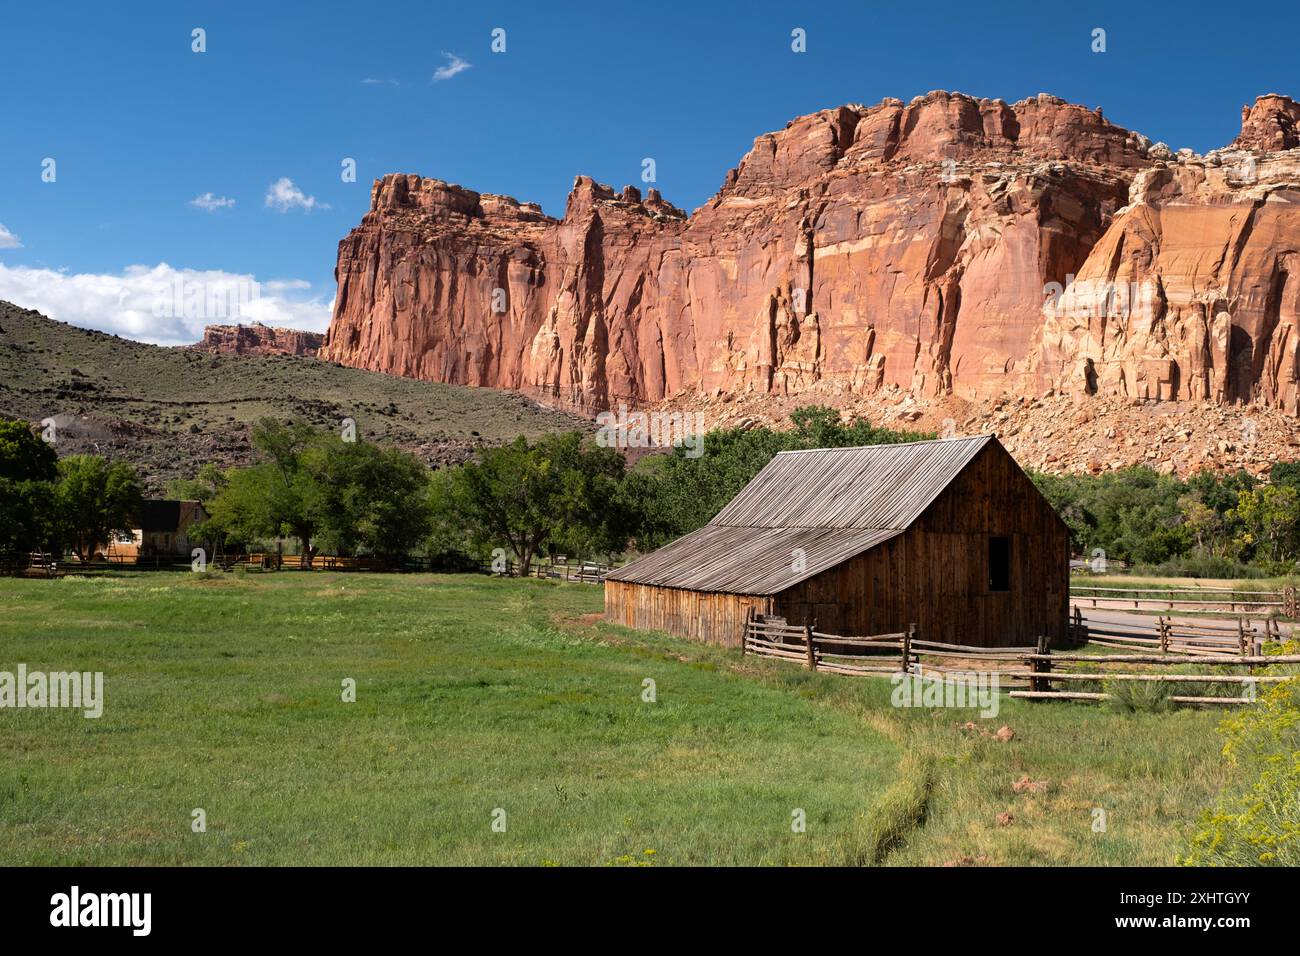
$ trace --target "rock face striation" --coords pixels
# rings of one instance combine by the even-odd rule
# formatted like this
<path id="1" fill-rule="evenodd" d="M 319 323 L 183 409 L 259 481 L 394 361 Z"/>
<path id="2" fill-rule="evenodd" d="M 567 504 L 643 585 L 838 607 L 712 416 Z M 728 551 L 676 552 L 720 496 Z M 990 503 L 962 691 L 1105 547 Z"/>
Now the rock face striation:
<path id="1" fill-rule="evenodd" d="M 259 323 L 248 325 L 214 325 L 205 327 L 203 340 L 188 347 L 195 350 L 232 355 L 281 355 L 313 357 L 317 355 L 325 340 L 324 334 L 299 330 L 266 326 Z"/>
<path id="2" fill-rule="evenodd" d="M 614 189 L 578 176 L 562 219 L 546 217 L 538 206 L 413 175 L 389 175 L 374 183 L 370 210 L 339 246 L 335 312 L 321 356 L 348 365 L 435 381 L 508 388 L 588 414 L 628 402 L 653 403 L 689 393 L 795 395 L 831 383 L 855 396 L 887 390 L 979 401 L 1002 395 L 1100 395 L 1112 398 L 1256 403 L 1300 412 L 1300 105 L 1283 96 L 1265 95 L 1243 111 L 1241 134 L 1231 146 L 1204 156 L 1170 149 L 1111 123 L 1096 111 L 1043 94 L 1016 104 L 936 91 L 906 104 L 894 99 L 821 111 L 758 138 L 714 198 L 688 217 L 653 190 Z"/>

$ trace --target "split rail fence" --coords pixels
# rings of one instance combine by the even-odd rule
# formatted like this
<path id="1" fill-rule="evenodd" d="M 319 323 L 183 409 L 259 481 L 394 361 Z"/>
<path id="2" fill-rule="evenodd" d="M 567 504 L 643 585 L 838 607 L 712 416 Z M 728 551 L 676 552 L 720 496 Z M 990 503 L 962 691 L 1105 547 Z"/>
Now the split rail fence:
<path id="1" fill-rule="evenodd" d="M 1279 590 L 1248 590 L 1220 587 L 1150 587 L 1090 586 L 1071 584 L 1070 593 L 1072 603 L 1098 609 L 1123 610 L 1162 610 L 1211 613 L 1225 612 L 1255 617 L 1266 617 L 1280 613 L 1287 618 L 1295 618 L 1297 613 L 1297 589 L 1289 586 Z"/>
<path id="2" fill-rule="evenodd" d="M 1092 654 L 1053 652 L 1044 636 L 1034 647 L 985 648 L 924 641 L 913 623 L 906 632 L 860 637 L 847 637 L 822 633 L 812 626 L 791 626 L 782 618 L 749 613 L 742 638 L 742 653 L 783 660 L 812 670 L 854 676 L 892 676 L 900 673 L 917 674 L 937 679 L 968 677 L 974 670 L 997 675 L 1000 686 L 1006 686 L 1011 697 L 1044 700 L 1106 701 L 1113 695 L 1106 690 L 1069 689 L 1081 683 L 1102 684 L 1118 682 L 1241 686 L 1242 696 L 1210 696 L 1187 693 L 1169 695 L 1171 703 L 1233 705 L 1253 702 L 1255 687 L 1296 678 L 1296 674 L 1256 674 L 1258 666 L 1300 663 L 1300 655 L 1264 655 L 1253 642 L 1242 653 L 1180 653 L 1171 645 L 1136 654 L 1114 653 Z M 1172 673 L 1149 669 L 1189 665 L 1205 668 L 1227 667 L 1244 669 L 1246 673 Z"/>
<path id="3" fill-rule="evenodd" d="M 1178 620 L 1163 615 L 1149 620 L 1134 620 L 1130 622 L 1100 621 L 1086 619 L 1077 603 L 1072 610 L 1071 628 L 1075 645 L 1086 642 L 1101 646 L 1120 649 L 1154 650 L 1162 653 L 1213 656 L 1261 654 L 1268 644 L 1281 642 L 1285 637 L 1276 619 L 1254 619 L 1242 616 L 1234 620 L 1207 619 L 1194 621 Z"/>

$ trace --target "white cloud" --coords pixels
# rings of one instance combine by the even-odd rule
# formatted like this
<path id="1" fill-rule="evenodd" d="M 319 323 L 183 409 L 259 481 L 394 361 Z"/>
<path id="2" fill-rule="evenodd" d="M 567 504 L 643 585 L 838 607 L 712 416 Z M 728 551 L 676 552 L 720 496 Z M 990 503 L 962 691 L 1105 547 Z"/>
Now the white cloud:
<path id="1" fill-rule="evenodd" d="M 232 198 L 215 196 L 212 192 L 206 192 L 189 201 L 189 205 L 209 212 L 213 212 L 218 209 L 233 207 L 237 202 Z"/>
<path id="2" fill-rule="evenodd" d="M 0 223 L 0 249 L 13 249 L 22 248 L 22 244 L 18 236 L 13 233 L 6 227 Z"/>
<path id="3" fill-rule="evenodd" d="M 400 82 L 394 79 L 383 79 L 368 77 L 360 81 L 365 85 L 385 85 L 400 86 Z"/>
<path id="4" fill-rule="evenodd" d="M 261 283 L 261 290 L 278 294 L 285 292 L 304 291 L 311 289 L 311 283 L 305 280 L 291 279 L 273 279 Z"/>
<path id="5" fill-rule="evenodd" d="M 434 71 L 433 78 L 435 82 L 449 79 L 470 68 L 471 64 L 454 54 L 444 52 L 443 56 L 447 59 L 448 63 Z"/>
<path id="6" fill-rule="evenodd" d="M 269 187 L 265 199 L 265 205 L 281 212 L 286 212 L 291 209 L 299 208 L 309 212 L 314 209 L 329 209 L 329 205 L 318 201 L 315 197 L 304 194 L 289 177 L 282 177 Z"/>
<path id="7" fill-rule="evenodd" d="M 0 262 L 0 299 L 42 312 L 49 317 L 80 327 L 96 329 L 140 341 L 163 345 L 189 344 L 201 338 L 204 325 L 260 322 L 269 325 L 324 332 L 328 325 L 334 304 L 309 295 L 310 282 L 280 279 L 259 283 L 254 276 L 215 270 L 176 269 L 163 262 L 155 266 L 132 265 L 119 274 L 72 273 L 27 267 L 8 267 Z"/>

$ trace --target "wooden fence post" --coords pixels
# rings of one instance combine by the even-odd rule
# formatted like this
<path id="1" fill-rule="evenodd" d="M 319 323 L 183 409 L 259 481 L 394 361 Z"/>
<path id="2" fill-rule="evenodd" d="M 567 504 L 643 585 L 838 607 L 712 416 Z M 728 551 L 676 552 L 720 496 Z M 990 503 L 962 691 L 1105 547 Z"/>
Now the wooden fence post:
<path id="1" fill-rule="evenodd" d="M 807 665 L 810 670 L 816 671 L 817 667 L 812 634 L 812 626 L 804 625 L 804 638 L 806 646 L 807 658 Z"/>
<path id="2" fill-rule="evenodd" d="M 746 647 L 751 624 L 754 616 L 754 610 L 752 606 L 748 606 L 746 610 L 746 617 L 742 632 L 741 651 L 743 657 L 746 651 Z"/>
<path id="3" fill-rule="evenodd" d="M 1241 655 L 1244 657 L 1250 656 L 1253 650 L 1254 638 L 1253 631 L 1248 638 L 1243 618 L 1238 618 L 1238 624 L 1239 646 Z M 1255 666 L 1251 663 L 1248 667 L 1248 674 L 1255 674 Z"/>
<path id="4" fill-rule="evenodd" d="M 1040 659 L 1042 655 L 1050 655 L 1047 635 L 1040 635 L 1037 639 L 1036 654 L 1031 670 L 1032 674 L 1051 673 L 1051 660 Z M 1031 675 L 1030 682 L 1031 691 L 1051 691 L 1050 682 Z"/>
<path id="5" fill-rule="evenodd" d="M 910 673 L 911 643 L 915 635 L 917 628 L 917 623 L 910 623 L 903 637 L 902 646 L 902 673 Z"/>
<path id="6" fill-rule="evenodd" d="M 1162 654 L 1168 653 L 1171 624 L 1171 621 L 1160 615 L 1159 625 L 1160 650 Z"/>

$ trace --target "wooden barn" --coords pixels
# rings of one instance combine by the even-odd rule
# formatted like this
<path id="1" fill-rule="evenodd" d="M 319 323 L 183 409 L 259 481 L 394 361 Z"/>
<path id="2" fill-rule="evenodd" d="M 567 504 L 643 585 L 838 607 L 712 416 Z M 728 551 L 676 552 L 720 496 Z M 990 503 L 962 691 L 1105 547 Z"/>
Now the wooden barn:
<path id="1" fill-rule="evenodd" d="M 613 622 L 728 645 L 739 645 L 747 612 L 783 616 L 793 625 L 815 624 L 819 631 L 851 637 L 898 632 L 915 622 L 925 640 L 976 646 L 1029 646 L 1045 634 L 1054 645 L 1067 640 L 1069 536 L 1065 524 L 995 437 L 988 436 L 853 448 L 780 452 L 708 525 L 607 575 L 605 587 L 606 619 Z"/>

